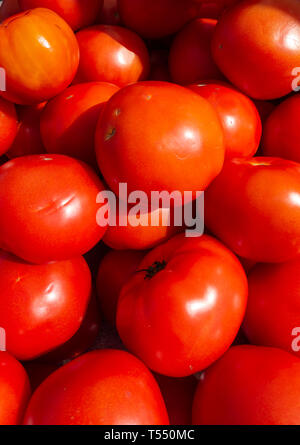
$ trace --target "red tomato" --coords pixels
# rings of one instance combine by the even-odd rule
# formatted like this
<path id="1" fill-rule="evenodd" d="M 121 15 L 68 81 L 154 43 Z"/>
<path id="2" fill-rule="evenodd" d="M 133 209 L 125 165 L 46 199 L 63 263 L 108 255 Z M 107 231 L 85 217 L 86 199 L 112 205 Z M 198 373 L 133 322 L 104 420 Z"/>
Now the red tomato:
<path id="1" fill-rule="evenodd" d="M 109 82 L 122 87 L 128 84 L 147 78 L 150 64 L 148 51 L 145 44 L 139 36 L 130 30 L 118 26 L 98 25 L 77 32 L 77 38 L 80 50 L 80 60 L 79 67 L 76 78 L 76 82 L 95 81 Z"/>
<path id="2" fill-rule="evenodd" d="M 169 64 L 169 69 L 171 74 L 172 80 L 176 83 L 185 85 L 199 80 L 212 79 L 222 79 L 223 76 L 217 67 L 212 57 L 211 50 L 211 42 L 217 20 L 206 19 L 197 19 L 187 24 L 176 36 L 170 49 Z"/>
<path id="3" fill-rule="evenodd" d="M 208 100 L 218 113 L 224 131 L 225 141 L 226 158 L 239 157 L 250 157 L 254 155 L 259 147 L 262 131 L 262 127 L 259 114 L 254 104 L 248 97 L 229 85 L 221 83 L 207 82 L 199 84 L 191 85 L 190 88 L 204 98 Z"/>
<path id="4" fill-rule="evenodd" d="M 102 10 L 100 14 L 99 15 L 98 19 L 101 24 L 112 25 L 119 25 L 121 22 L 120 16 L 118 8 L 118 0 L 104 0 L 104 2 Z"/>
<path id="5" fill-rule="evenodd" d="M 45 108 L 41 116 L 41 133 L 45 148 L 50 153 L 58 153 L 68 155 L 82 160 L 91 164 L 96 165 L 96 159 L 94 145 L 96 127 L 102 107 L 106 102 L 119 88 L 111 84 L 100 82 L 90 82 L 71 86 L 50 101 Z"/>
<path id="6" fill-rule="evenodd" d="M 193 0 L 196 5 L 197 3 L 197 15 L 198 17 L 209 18 L 207 17 L 214 18 L 218 18 L 223 14 L 225 10 L 231 7 L 241 0 Z"/>
<path id="7" fill-rule="evenodd" d="M 275 110 L 271 114 L 265 123 L 262 143 L 263 145 L 263 153 L 267 156 L 276 156 L 298 162 L 300 163 L 300 135 L 299 131 L 300 121 L 300 95 L 297 94 L 287 99 L 277 106 Z"/>
<path id="8" fill-rule="evenodd" d="M 208 228 L 237 254 L 243 257 L 259 262 L 279 262 L 288 260 L 300 253 L 300 164 L 276 158 L 258 157 L 251 159 L 236 158 L 226 162 L 221 174 L 219 175 L 205 194 L 205 221 Z"/>
<path id="9" fill-rule="evenodd" d="M 110 250 L 102 260 L 99 267 L 97 278 L 97 293 L 100 303 L 102 311 L 106 319 L 113 325 L 115 326 L 117 306 L 120 293 L 123 286 L 137 269 L 139 264 L 145 255 L 146 251 L 122 250 L 124 251 Z"/>
<path id="10" fill-rule="evenodd" d="M 43 103 L 31 106 L 19 106 L 17 110 L 19 121 L 18 131 L 13 143 L 6 154 L 11 159 L 25 155 L 46 153 L 42 141 L 40 131 L 40 116 L 42 111 L 46 104 L 44 101 Z"/>
<path id="11" fill-rule="evenodd" d="M 287 352 L 277 349 L 245 345 L 232 347 L 223 357 L 204 373 L 196 392 L 193 408 L 193 423 L 204 425 L 280 425 L 299 424 L 300 420 L 299 404 L 300 392 L 300 360 Z"/>
<path id="12" fill-rule="evenodd" d="M 43 364 L 33 361 L 31 362 L 25 362 L 24 367 L 28 374 L 32 391 L 35 391 L 42 382 L 53 372 L 57 369 L 56 365 Z"/>
<path id="13" fill-rule="evenodd" d="M 239 3 L 225 14 L 220 20 L 216 28 L 212 45 L 214 58 L 220 69 L 231 82 L 248 95 L 257 99 L 272 99 L 281 97 L 292 91 L 293 73 L 294 68 L 299 66 L 300 26 L 300 2 L 296 0 L 247 0 Z"/>
<path id="14" fill-rule="evenodd" d="M 1 5 L 0 8 L 0 22 L 11 16 L 20 12 L 19 1 L 17 0 L 4 0 Z"/>
<path id="15" fill-rule="evenodd" d="M 187 89 L 170 83 L 154 82 L 140 82 L 122 89 L 109 100 L 103 111 L 96 133 L 96 153 L 100 169 L 107 183 L 114 192 L 118 194 L 118 186 L 120 182 L 128 184 L 128 193 L 139 189 L 149 194 L 153 191 L 203 191 L 222 169 L 224 158 L 224 147 L 223 132 L 217 115 L 212 106 L 204 99 Z"/>
<path id="16" fill-rule="evenodd" d="M 247 302 L 247 280 L 243 269 L 234 255 L 216 240 L 208 236 L 196 238 L 187 238 L 183 235 L 179 235 L 149 252 L 139 266 L 140 272 L 135 274 L 123 287 L 119 300 L 117 314 L 117 327 L 120 337 L 127 348 L 140 358 L 155 372 L 172 377 L 181 377 L 190 375 L 204 369 L 220 357 L 232 343 L 242 322 Z"/>
<path id="17" fill-rule="evenodd" d="M 101 227 L 97 224 L 96 217 L 99 206 L 96 202 L 97 195 L 105 188 L 94 172 L 86 165 L 74 159 L 60 155 L 33 155 L 14 159 L 8 162 L 0 167 L 0 247 L 30 262 L 37 263 L 43 263 L 48 261 L 66 259 L 81 255 L 91 249 L 101 239 L 107 227 Z"/>
<path id="18" fill-rule="evenodd" d="M 88 267 L 82 256 L 71 260 L 40 265 L 34 265 L 25 262 L 7 253 L 0 251 L 0 325 L 6 332 L 7 350 L 20 360 L 29 360 L 39 356 L 64 343 L 72 337 L 79 328 L 85 313 L 91 293 L 91 275 Z"/>
<path id="19" fill-rule="evenodd" d="M 136 358 L 126 352 L 115 350 L 103 350 L 88 353 L 74 360 L 56 371 L 45 380 L 33 395 L 27 410 L 24 423 L 28 425 L 155 425 L 168 424 L 168 417 L 164 403 L 156 381 L 147 368 Z"/>
<path id="20" fill-rule="evenodd" d="M 150 80 L 163 81 L 171 81 L 168 65 L 168 50 L 160 49 L 156 49 L 151 51 L 150 58 L 151 67 L 149 77 Z"/>
<path id="21" fill-rule="evenodd" d="M 73 30 L 77 30 L 95 23 L 96 19 L 102 8 L 103 4 L 103 0 L 32 0 L 19 0 L 20 6 L 23 11 L 30 9 L 42 7 L 43 8 L 47 8 L 52 10 L 62 17 L 69 25 Z"/>
<path id="22" fill-rule="evenodd" d="M 18 127 L 17 116 L 15 108 L 13 104 L 5 100 L 0 97 L 0 155 L 5 154 L 12 144 L 16 136 Z"/>
<path id="23" fill-rule="evenodd" d="M 28 377 L 22 365 L 12 356 L 6 352 L 0 351 L 0 425 L 17 425 L 21 423 L 23 418 L 25 408 L 26 408 L 30 395 L 30 386 Z"/>

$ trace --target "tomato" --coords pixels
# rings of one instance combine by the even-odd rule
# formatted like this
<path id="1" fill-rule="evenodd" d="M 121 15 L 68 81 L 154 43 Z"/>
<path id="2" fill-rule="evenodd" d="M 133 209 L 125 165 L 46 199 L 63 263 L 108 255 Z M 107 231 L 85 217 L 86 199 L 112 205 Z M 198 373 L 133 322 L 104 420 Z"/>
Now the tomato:
<path id="1" fill-rule="evenodd" d="M 206 19 L 197 19 L 187 24 L 176 36 L 170 49 L 169 62 L 169 67 L 172 79 L 176 83 L 185 85 L 199 80 L 214 79 L 222 79 L 223 76 L 217 67 L 212 57 L 211 50 L 211 42 L 217 20 Z"/>
<path id="2" fill-rule="evenodd" d="M 298 162 L 300 163 L 300 137 L 299 133 L 300 117 L 300 95 L 294 95 L 281 103 L 271 114 L 264 125 L 263 150 L 264 155 L 269 156 L 276 156 Z"/>
<path id="3" fill-rule="evenodd" d="M 150 80 L 163 81 L 171 81 L 168 65 L 168 50 L 160 49 L 153 49 L 151 52 L 150 56 L 150 60 L 151 66 L 149 77 Z"/>
<path id="4" fill-rule="evenodd" d="M 224 158 L 224 147 L 223 132 L 217 115 L 212 106 L 204 99 L 186 88 L 165 82 L 148 81 L 134 84 L 124 88 L 113 96 L 107 103 L 104 109 L 96 131 L 96 151 L 99 167 L 106 181 L 112 190 L 118 194 L 118 183 L 127 183 L 129 193 L 136 190 L 144 191 L 150 195 L 151 191 L 203 191 L 222 169 Z"/>
<path id="5" fill-rule="evenodd" d="M 293 70 L 300 65 L 299 49 L 300 43 L 300 4 L 298 0 L 247 0 L 239 3 L 222 16 L 217 26 L 213 39 L 212 47 L 215 60 L 220 69 L 231 82 L 248 95 L 256 99 L 272 99 L 282 97 L 292 91 L 292 83 L 294 79 Z"/>
<path id="6" fill-rule="evenodd" d="M 0 155 L 5 154 L 12 144 L 16 136 L 18 127 L 18 121 L 16 112 L 15 108 L 13 104 L 5 100 L 0 97 Z"/>
<path id="7" fill-rule="evenodd" d="M 19 0 L 20 6 L 23 11 L 26 10 L 36 8 L 47 8 L 52 10 L 62 17 L 69 25 L 73 30 L 77 30 L 95 23 L 96 19 L 102 8 L 103 4 L 103 0 L 29 0 Z"/>
<path id="8" fill-rule="evenodd" d="M 0 22 L 11 16 L 20 12 L 19 1 L 20 0 L 4 0 L 0 6 Z"/>
<path id="9" fill-rule="evenodd" d="M 36 391 L 29 404 L 23 424 L 32 425 L 153 425 L 168 424 L 168 418 L 163 400 L 156 381 L 149 371 L 137 358 L 126 352 L 115 350 L 103 350 L 88 353 L 74 360 L 56 371 L 46 379 Z"/>
<path id="10" fill-rule="evenodd" d="M 45 364 L 38 363 L 34 361 L 30 362 L 25 362 L 24 366 L 28 374 L 32 391 L 35 391 L 40 384 L 53 372 L 57 369 L 57 366 L 53 365 Z"/>
<path id="11" fill-rule="evenodd" d="M 262 131 L 262 127 L 259 114 L 253 102 L 246 96 L 228 84 L 209 82 L 203 82 L 203 83 L 191 85 L 190 88 L 204 98 L 208 100 L 217 112 L 221 121 L 224 132 L 225 140 L 226 158 L 239 157 L 250 157 L 254 155 L 259 147 Z"/>
<path id="12" fill-rule="evenodd" d="M 208 228 L 232 250 L 237 254 L 245 258 L 259 262 L 279 262 L 288 260 L 300 253 L 300 199 L 300 164 L 278 158 L 258 157 L 251 159 L 236 158 L 226 162 L 222 172 L 207 191 L 205 195 L 205 221 Z"/>
<path id="13" fill-rule="evenodd" d="M 99 15 L 98 19 L 101 24 L 113 25 L 117 25 L 121 24 L 120 13 L 119 15 L 118 4 L 118 0 L 104 0 L 104 2 L 102 10 L 100 14 Z"/>
<path id="14" fill-rule="evenodd" d="M 137 269 L 139 264 L 142 260 L 146 253 L 145 251 L 124 250 L 122 251 L 112 250 L 106 254 L 100 263 L 97 278 L 97 293 L 100 303 L 102 311 L 106 319 L 113 325 L 115 325 L 117 306 L 120 293 L 123 286 Z"/>
<path id="15" fill-rule="evenodd" d="M 6 154 L 11 159 L 22 156 L 32 154 L 42 154 L 46 152 L 42 142 L 40 131 L 40 116 L 42 111 L 46 104 L 45 102 L 31 106 L 19 106 L 17 111 L 19 122 L 17 133 L 13 143 Z"/>
<path id="16" fill-rule="evenodd" d="M 86 165 L 74 159 L 60 155 L 33 155 L 14 159 L 8 162 L 0 167 L 0 247 L 30 262 L 37 263 L 66 259 L 81 255 L 91 249 L 102 237 L 106 228 L 97 225 L 96 216 L 99 206 L 96 202 L 97 195 L 105 188 L 94 172 Z"/>
<path id="17" fill-rule="evenodd" d="M 218 18 L 223 14 L 226 9 L 230 8 L 234 5 L 241 0 L 193 0 L 196 5 L 197 3 L 197 15 L 198 17 L 209 18 Z"/>
<path id="18" fill-rule="evenodd" d="M 71 86 L 50 101 L 45 108 L 41 116 L 41 134 L 44 145 L 46 149 L 49 153 L 58 153 L 68 155 L 82 160 L 96 166 L 96 161 L 94 145 L 95 132 L 98 119 L 102 108 L 105 103 L 119 88 L 111 84 L 100 82 L 91 82 Z"/>
<path id="19" fill-rule="evenodd" d="M 109 82 L 117 85 L 121 87 L 139 80 L 146 79 L 149 73 L 149 55 L 145 44 L 139 36 L 130 30 L 118 26 L 98 25 L 77 32 L 77 38 L 80 50 L 80 60 L 79 67 L 76 78 L 76 82 L 97 81 Z"/>
<path id="20" fill-rule="evenodd" d="M 28 105 L 45 101 L 63 91 L 72 81 L 76 73 L 79 61 L 79 50 L 75 35 L 65 21 L 52 11 L 42 8 L 38 8 L 33 10 L 27 11 L 7 19 L 0 26 L 0 66 L 4 68 L 6 73 L 6 91 L 2 93 L 4 97 L 16 103 Z"/>
<path id="21" fill-rule="evenodd" d="M 299 406 L 300 388 L 300 360 L 292 355 L 279 349 L 245 345 L 232 347 L 223 357 L 204 373 L 196 392 L 193 408 L 193 423 L 204 425 L 281 425 L 299 424 L 300 420 Z"/>
<path id="22" fill-rule="evenodd" d="M 138 266 L 140 270 L 125 284 L 120 295 L 117 312 L 117 328 L 122 341 L 126 347 L 145 362 L 155 372 L 172 377 L 181 377 L 190 375 L 204 369 L 220 357 L 232 343 L 242 322 L 247 302 L 247 280 L 243 269 L 234 255 L 215 239 L 205 235 L 198 238 L 187 238 L 183 235 L 178 235 L 151 251 Z"/>
<path id="23" fill-rule="evenodd" d="M 40 265 L 34 265 L 25 262 L 7 253 L 0 251 L 0 325 L 6 332 L 7 350 L 20 360 L 29 360 L 39 356 L 64 343 L 72 337 L 80 326 L 87 307 L 91 292 L 91 278 L 89 269 L 83 258 L 79 257 L 71 260 Z"/>

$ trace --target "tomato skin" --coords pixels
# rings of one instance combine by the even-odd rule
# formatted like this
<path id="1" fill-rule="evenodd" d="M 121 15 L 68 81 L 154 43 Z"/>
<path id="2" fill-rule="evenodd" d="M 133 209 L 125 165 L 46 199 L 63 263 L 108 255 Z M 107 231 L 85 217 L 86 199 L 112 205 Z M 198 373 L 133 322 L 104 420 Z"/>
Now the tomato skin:
<path id="1" fill-rule="evenodd" d="M 168 417 L 160 391 L 154 378 L 146 367 L 136 358 L 129 353 L 117 350 L 103 350 L 88 353 L 74 360 L 56 371 L 45 380 L 33 395 L 26 412 L 24 424 L 31 425 L 153 425 L 168 424 Z"/>
<path id="2" fill-rule="evenodd" d="M 114 85 L 102 82 L 90 82 L 71 86 L 62 92 L 62 93 L 48 102 L 41 116 L 41 134 L 44 145 L 48 153 L 57 153 L 67 155 L 81 160 L 93 165 L 97 165 L 96 160 L 94 146 L 95 130 L 101 110 L 106 102 L 119 88 Z"/>
<path id="3" fill-rule="evenodd" d="M 25 262 L 7 253 L 0 251 L 0 274 L 1 278 L 0 289 L 0 324 L 6 331 L 7 350 L 20 360 L 31 360 L 64 343 L 72 337 L 80 326 L 88 304 L 91 293 L 91 275 L 88 267 L 82 256 L 71 260 L 60 262 L 54 262 L 43 265 L 34 265 Z"/>
<path id="4" fill-rule="evenodd" d="M 11 103 L 5 100 L 0 97 L 0 155 L 5 154 L 12 144 L 16 136 L 18 127 L 18 121 L 15 106 Z"/>
<path id="5" fill-rule="evenodd" d="M 98 18 L 99 23 L 109 25 L 119 25 L 121 24 L 121 20 L 118 8 L 118 0 L 104 0 L 104 2 L 102 10 Z"/>
<path id="6" fill-rule="evenodd" d="M 98 81 L 109 82 L 121 87 L 140 80 L 146 79 L 149 73 L 150 65 L 148 51 L 145 44 L 139 36 L 133 32 L 120 26 L 96 25 L 79 31 L 76 35 L 80 50 L 80 61 L 78 71 L 76 77 L 76 82 Z"/>
<path id="7" fill-rule="evenodd" d="M 208 236 L 190 239 L 180 234 L 151 251 L 139 265 L 139 269 L 151 271 L 150 267 L 159 263 L 162 269 L 151 278 L 146 272 L 136 274 L 124 285 L 119 299 L 117 313 L 117 328 L 122 341 L 126 347 L 145 362 L 149 368 L 158 373 L 172 377 L 184 377 L 204 369 L 220 357 L 232 343 L 242 322 L 247 300 L 247 280 L 243 269 L 234 255 L 219 242 Z"/>
<path id="8" fill-rule="evenodd" d="M 200 382 L 196 392 L 193 408 L 193 423 L 201 425 L 288 425 L 299 424 L 300 420 L 299 408 L 300 386 L 299 380 L 300 368 L 300 362 L 298 358 L 284 351 L 274 348 L 270 348 L 244 345 L 233 347 L 219 360 L 204 372 L 203 378 Z"/>
<path id="9" fill-rule="evenodd" d="M 0 7 L 0 22 L 11 16 L 20 12 L 19 1 L 17 0 L 4 0 Z"/>
<path id="10" fill-rule="evenodd" d="M 118 186 L 119 182 L 128 184 L 128 193 L 137 190 L 145 191 L 149 196 L 152 191 L 203 191 L 222 168 L 224 159 L 224 147 L 223 132 L 217 114 L 208 102 L 186 88 L 166 82 L 147 81 L 134 84 L 124 88 L 113 96 L 107 103 L 104 109 L 96 131 L 96 153 L 99 167 L 107 183 L 114 192 L 118 194 Z"/>
<path id="11" fill-rule="evenodd" d="M 33 155 L 14 159 L 8 162 L 0 167 L 0 247 L 30 262 L 37 263 L 43 263 L 55 260 L 63 260 L 81 255 L 91 249 L 102 237 L 107 227 L 97 225 L 96 216 L 99 206 L 96 202 L 97 195 L 105 188 L 94 172 L 86 165 L 74 159 L 60 155 Z"/>
<path id="12" fill-rule="evenodd" d="M 208 228 L 233 251 L 238 255 L 257 262 L 281 262 L 291 259 L 300 253 L 300 228 L 299 224 L 300 212 L 300 206 L 297 198 L 300 192 L 300 164 L 278 158 L 257 157 L 252 159 L 235 158 L 226 162 L 221 173 L 205 193 L 205 221 Z"/>
<path id="13" fill-rule="evenodd" d="M 212 18 L 216 19 L 220 17 L 224 12 L 228 8 L 230 8 L 241 0 L 193 0 L 194 2 L 197 6 L 197 16 L 199 17 L 208 18 Z"/>
<path id="14" fill-rule="evenodd" d="M 248 0 L 239 3 L 227 12 L 220 20 L 216 28 L 212 44 L 212 48 L 215 61 L 223 73 L 232 83 L 249 96 L 258 99 L 274 99 L 284 96 L 292 91 L 292 83 L 295 77 L 292 73 L 294 68 L 299 66 L 300 24 L 300 3 L 296 0 Z M 280 28 L 280 39 L 277 35 Z"/>
<path id="15" fill-rule="evenodd" d="M 262 133 L 262 126 L 259 114 L 253 102 L 246 96 L 228 84 L 216 83 L 212 81 L 200 83 L 189 86 L 192 90 L 208 100 L 218 113 L 224 132 L 225 140 L 226 160 L 235 157 L 250 157 L 254 155 L 258 149 Z"/>
<path id="16" fill-rule="evenodd" d="M 212 57 L 211 50 L 211 41 L 217 22 L 215 19 L 197 19 L 187 24 L 175 37 L 170 49 L 169 62 L 169 68 L 172 80 L 176 83 L 186 85 L 200 80 L 215 79 L 222 79 L 223 76 L 216 65 Z"/>
<path id="17" fill-rule="evenodd" d="M 62 17 L 74 31 L 84 27 L 89 26 L 95 22 L 97 17 L 103 6 L 103 0 L 29 0 L 19 0 L 20 6 L 23 11 L 35 8 L 46 8 L 52 10 Z"/>

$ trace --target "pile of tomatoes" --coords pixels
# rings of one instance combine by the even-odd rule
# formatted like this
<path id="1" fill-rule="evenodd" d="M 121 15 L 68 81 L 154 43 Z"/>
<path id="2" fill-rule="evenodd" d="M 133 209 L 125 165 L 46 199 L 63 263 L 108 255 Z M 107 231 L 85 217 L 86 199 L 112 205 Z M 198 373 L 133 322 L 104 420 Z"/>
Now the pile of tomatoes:
<path id="1" fill-rule="evenodd" d="M 300 0 L 3 0 L 0 9 L 0 343 L 0 425 L 83 425 L 300 424 L 300 92 Z M 128 193 L 143 192 L 149 199 L 153 192 L 190 194 L 193 207 L 197 193 L 204 191 L 205 233 L 187 237 L 187 223 L 166 225 L 163 220 L 174 212 L 174 206 L 150 208 L 139 212 L 140 225 L 130 224 L 130 207 L 115 209 L 123 222 L 112 226 L 104 217 L 110 210 L 105 197 L 108 190 L 116 195 L 120 204 L 120 184 L 126 184 Z M 158 217 L 158 224 L 148 224 L 154 214 Z M 99 224 L 99 210 L 104 218 Z"/>

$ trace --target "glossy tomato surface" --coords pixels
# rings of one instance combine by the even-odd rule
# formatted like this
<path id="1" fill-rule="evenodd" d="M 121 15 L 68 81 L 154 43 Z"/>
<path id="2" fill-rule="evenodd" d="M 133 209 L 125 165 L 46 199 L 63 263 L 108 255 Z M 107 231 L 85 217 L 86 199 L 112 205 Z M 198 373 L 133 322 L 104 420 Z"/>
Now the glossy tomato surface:
<path id="1" fill-rule="evenodd" d="M 127 348 L 139 357 L 155 372 L 172 377 L 181 377 L 190 375 L 204 369 L 220 357 L 232 343 L 240 327 L 245 311 L 247 299 L 247 282 L 244 270 L 234 255 L 216 240 L 208 236 L 196 238 L 187 238 L 183 235 L 178 235 L 167 242 L 157 247 L 146 256 L 139 266 L 140 272 L 135 274 L 123 288 L 119 300 L 117 312 L 117 327 L 120 337 Z"/>
<path id="2" fill-rule="evenodd" d="M 168 418 L 165 406 L 158 386 L 154 378 L 142 362 L 127 352 L 115 350 L 93 351 L 76 359 L 61 368 L 48 377 L 35 392 L 29 404 L 24 421 L 27 425 L 146 425 L 155 425 L 168 424 Z"/>
<path id="3" fill-rule="evenodd" d="M 299 406 L 300 388 L 300 359 L 280 349 L 244 345 L 231 348 L 223 357 L 204 373 L 196 392 L 193 408 L 193 423 L 204 425 L 288 425 L 299 424 L 300 420 Z"/>
<path id="4" fill-rule="evenodd" d="M 13 104 L 5 100 L 0 97 L 0 155 L 5 154 L 12 144 L 16 136 L 18 127 L 18 120 L 15 108 Z"/>
<path id="5" fill-rule="evenodd" d="M 83 254 L 92 248 L 102 237 L 106 228 L 98 225 L 96 219 L 96 215 L 100 205 L 96 203 L 97 196 L 103 189 L 103 185 L 94 172 L 85 164 L 70 157 L 59 155 L 34 155 L 17 158 L 8 162 L 0 167 L 0 247 L 28 261 L 35 263 L 43 263 L 48 261 L 66 259 Z"/>

